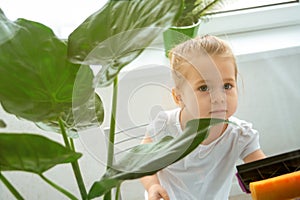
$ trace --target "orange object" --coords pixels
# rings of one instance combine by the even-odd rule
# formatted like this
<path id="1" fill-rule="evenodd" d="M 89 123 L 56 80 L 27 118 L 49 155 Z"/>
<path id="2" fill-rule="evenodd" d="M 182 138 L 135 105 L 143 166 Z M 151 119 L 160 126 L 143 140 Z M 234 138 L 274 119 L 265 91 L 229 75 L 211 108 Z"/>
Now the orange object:
<path id="1" fill-rule="evenodd" d="M 250 183 L 250 189 L 252 197 L 253 200 L 285 200 L 300 197 L 300 171 L 290 173 L 286 174 L 263 180 Z"/>

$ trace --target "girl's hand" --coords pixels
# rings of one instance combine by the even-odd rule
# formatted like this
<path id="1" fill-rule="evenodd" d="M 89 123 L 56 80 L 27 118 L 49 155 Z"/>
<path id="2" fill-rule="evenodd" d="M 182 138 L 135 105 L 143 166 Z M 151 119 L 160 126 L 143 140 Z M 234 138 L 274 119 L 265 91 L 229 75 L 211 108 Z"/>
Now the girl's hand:
<path id="1" fill-rule="evenodd" d="M 148 191 L 148 200 L 162 200 L 160 199 L 166 200 L 170 200 L 169 196 L 168 196 L 167 192 L 162 186 L 158 184 L 155 184 L 151 186 Z"/>

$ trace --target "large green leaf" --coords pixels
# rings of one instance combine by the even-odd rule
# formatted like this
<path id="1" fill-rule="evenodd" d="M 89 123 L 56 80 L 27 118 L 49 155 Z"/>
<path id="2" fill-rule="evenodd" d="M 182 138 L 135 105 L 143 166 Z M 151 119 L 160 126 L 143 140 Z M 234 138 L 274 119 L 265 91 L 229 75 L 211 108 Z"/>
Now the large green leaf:
<path id="1" fill-rule="evenodd" d="M 80 65 L 74 64 L 67 60 L 67 47 L 66 42 L 57 38 L 51 29 L 42 24 L 24 19 L 19 19 L 14 22 L 8 20 L 2 12 L 0 12 L 0 33 L 1 37 L 0 50 L 0 101 L 4 109 L 8 112 L 31 121 L 50 121 L 56 119 L 72 108 L 72 103 L 76 98 L 76 101 L 84 103 L 94 92 L 92 85 L 92 81 L 94 77 L 89 67 L 85 67 L 81 70 L 82 76 L 87 77 L 86 84 L 81 85 L 82 89 L 79 95 L 73 95 L 74 85 Z"/>
<path id="2" fill-rule="evenodd" d="M 110 84 L 121 69 L 136 58 L 158 35 L 172 24 L 181 10 L 182 0 L 111 0 L 101 9 L 89 17 L 74 31 L 69 36 L 68 54 L 70 59 L 74 62 L 87 64 L 102 65 L 101 70 L 98 75 L 99 86 L 106 86 Z"/>
<path id="3" fill-rule="evenodd" d="M 78 71 L 76 80 L 74 84 L 73 91 L 73 100 L 72 105 L 73 106 L 61 113 L 61 119 L 63 122 L 67 132 L 68 136 L 74 138 L 78 136 L 78 131 L 88 128 L 97 127 L 103 123 L 104 117 L 104 113 L 103 104 L 101 99 L 99 95 L 94 92 L 90 96 L 86 102 L 82 102 L 80 97 L 83 95 L 87 95 L 85 90 L 89 91 L 89 89 L 93 84 L 93 80 L 94 76 L 90 70 L 89 73 L 85 73 L 89 68 L 82 66 Z M 53 131 L 59 133 L 61 132 L 59 124 L 57 120 L 50 120 L 43 122 L 36 122 L 36 125 L 40 128 L 47 131 Z"/>
<path id="4" fill-rule="evenodd" d="M 0 133 L 0 171 L 5 171 L 18 170 L 31 172 L 41 174 L 56 165 L 59 164 L 72 162 L 80 158 L 81 154 L 74 152 L 70 150 L 58 143 L 50 140 L 47 138 L 42 136 L 31 134 L 22 134 L 4 133 Z"/>
<path id="5" fill-rule="evenodd" d="M 147 175 L 151 175 L 188 155 L 191 152 L 206 138 L 210 127 L 219 123 L 228 123 L 228 121 L 220 119 L 196 119 L 188 122 L 186 127 L 183 132 L 179 137 L 173 138 L 171 136 L 167 136 L 160 141 L 148 144 L 139 145 L 135 147 L 122 158 L 119 162 L 108 169 L 100 181 L 94 183 L 89 192 L 89 197 L 94 198 L 102 195 L 114 187 L 120 184 L 125 180 L 139 178 Z"/>
<path id="6" fill-rule="evenodd" d="M 102 123 L 104 119 L 104 114 L 103 105 L 100 97 L 95 93 L 89 98 L 89 100 L 82 104 L 77 105 L 73 103 L 73 107 L 69 110 L 61 114 L 61 118 L 63 122 L 69 137 L 76 138 L 78 135 L 78 131 L 93 127 L 99 127 Z M 34 123 L 40 128 L 47 131 L 53 131 L 51 132 L 61 133 L 60 126 L 57 120 L 52 120 L 54 121 L 38 122 Z"/>

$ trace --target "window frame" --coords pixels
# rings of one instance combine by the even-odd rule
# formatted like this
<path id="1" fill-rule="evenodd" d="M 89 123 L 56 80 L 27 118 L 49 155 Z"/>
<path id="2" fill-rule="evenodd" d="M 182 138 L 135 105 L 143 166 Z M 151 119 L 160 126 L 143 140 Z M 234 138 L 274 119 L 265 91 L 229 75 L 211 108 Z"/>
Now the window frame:
<path id="1" fill-rule="evenodd" d="M 218 35 L 231 34 L 252 31 L 289 26 L 298 25 L 300 24 L 300 2 L 293 2 L 293 3 L 277 5 L 245 10 L 228 12 L 224 13 L 209 15 L 200 25 L 199 34 L 211 34 Z"/>

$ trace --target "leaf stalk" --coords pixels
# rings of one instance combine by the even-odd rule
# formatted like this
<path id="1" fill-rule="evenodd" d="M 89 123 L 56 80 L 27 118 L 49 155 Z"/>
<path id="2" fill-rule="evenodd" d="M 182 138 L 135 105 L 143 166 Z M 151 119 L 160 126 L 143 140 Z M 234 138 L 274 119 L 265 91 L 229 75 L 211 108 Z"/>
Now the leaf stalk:
<path id="1" fill-rule="evenodd" d="M 77 198 L 72 194 L 63 188 L 59 186 L 44 176 L 45 175 L 39 174 L 40 177 L 46 182 L 54 188 L 68 197 L 72 200 L 77 200 Z"/>
<path id="2" fill-rule="evenodd" d="M 24 200 L 24 198 L 22 196 L 10 182 L 5 178 L 1 172 L 0 173 L 0 179 L 9 190 L 14 196 L 17 200 Z"/>
<path id="3" fill-rule="evenodd" d="M 110 126 L 109 139 L 108 143 L 107 162 L 107 170 L 112 166 L 114 157 L 114 152 L 115 134 L 116 115 L 117 103 L 118 85 L 118 76 L 116 76 L 113 83 L 113 91 L 112 102 L 111 113 Z M 105 200 L 111 200 L 111 190 L 105 194 L 104 197 Z"/>
<path id="4" fill-rule="evenodd" d="M 72 167 L 77 183 L 78 186 L 80 191 L 81 196 L 83 200 L 87 200 L 88 198 L 87 192 L 85 187 L 83 179 L 81 173 L 79 165 L 77 160 L 71 163 Z M 65 128 L 65 127 L 61 118 L 59 118 L 59 123 L 61 131 L 66 147 L 73 151 L 74 151 L 73 141 L 71 142 L 72 146 L 70 145 L 67 134 Z"/>

